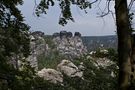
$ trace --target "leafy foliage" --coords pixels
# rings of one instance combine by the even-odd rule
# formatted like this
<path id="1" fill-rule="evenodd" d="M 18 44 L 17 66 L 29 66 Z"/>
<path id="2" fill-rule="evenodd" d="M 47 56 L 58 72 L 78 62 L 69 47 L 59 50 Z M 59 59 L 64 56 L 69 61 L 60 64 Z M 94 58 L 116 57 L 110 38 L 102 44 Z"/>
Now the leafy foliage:
<path id="1" fill-rule="evenodd" d="M 44 67 L 47 68 L 56 68 L 56 67 L 61 61 L 61 60 L 65 59 L 65 56 L 60 54 L 58 50 L 56 50 L 56 46 L 53 41 L 52 39 L 54 38 L 51 36 L 44 36 L 44 41 L 45 39 L 46 44 L 48 44 L 48 48 L 50 48 L 45 55 L 45 53 L 44 53 L 40 55 L 37 57 L 38 61 L 38 66 L 39 70 L 43 69 Z"/>
<path id="2" fill-rule="evenodd" d="M 16 6 L 18 5 L 22 5 L 23 3 L 23 1 L 21 0 L 0 0 L 0 89 L 3 90 L 20 90 L 19 86 L 20 87 L 23 87 L 20 89 L 23 89 L 25 87 L 22 86 L 28 85 L 25 88 L 25 89 L 29 87 L 30 87 L 30 82 L 28 82 L 33 75 L 29 73 L 28 74 L 28 69 L 33 72 L 29 65 L 28 65 L 26 61 L 23 67 L 27 68 L 27 70 L 20 71 L 18 67 L 18 63 L 19 59 L 21 61 L 26 60 L 22 58 L 26 58 L 29 54 L 30 53 L 29 46 L 29 33 L 28 35 L 29 26 L 24 23 L 23 24 L 23 19 L 22 15 L 20 11 Z"/>
<path id="3" fill-rule="evenodd" d="M 118 88 L 117 84 L 118 86 L 117 79 L 118 71 L 116 67 L 116 65 L 112 65 L 105 68 L 98 66 L 100 67 L 95 66 L 94 62 L 95 64 L 96 62 L 94 60 L 86 58 L 87 56 L 87 55 L 85 56 L 80 58 L 79 61 L 75 61 L 76 65 L 79 65 L 79 62 L 83 62 L 84 63 L 84 67 L 85 67 L 83 78 L 84 77 L 83 83 L 84 83 L 80 90 L 115 90 Z M 116 76 L 114 77 L 111 76 L 111 72 L 114 72 Z"/>
<path id="4" fill-rule="evenodd" d="M 64 59 L 65 58 L 61 55 L 60 55 L 58 51 L 51 51 L 51 52 L 47 54 L 49 55 L 45 55 L 43 54 L 38 56 L 38 66 L 39 70 L 43 69 L 44 67 L 47 68 L 56 68 L 56 67 L 60 62 L 63 58 Z"/>
<path id="5" fill-rule="evenodd" d="M 53 41 L 53 37 L 48 35 L 45 35 L 44 38 L 45 41 L 51 49 L 55 49 L 56 47 Z"/>
<path id="6" fill-rule="evenodd" d="M 56 0 L 59 1 L 59 5 L 61 10 L 61 15 L 59 19 L 59 24 L 63 26 L 66 24 L 67 24 L 67 20 L 69 20 L 74 21 L 74 20 L 71 13 L 71 5 L 76 5 L 77 6 L 82 10 L 84 10 L 89 7 L 90 9 L 91 7 L 91 3 L 89 1 L 85 0 Z M 38 5 L 35 11 L 37 12 L 35 12 L 37 16 L 40 16 L 42 14 L 47 14 L 47 10 L 48 10 L 50 6 L 54 6 L 55 5 L 55 1 L 53 0 L 41 0 L 40 4 Z"/>

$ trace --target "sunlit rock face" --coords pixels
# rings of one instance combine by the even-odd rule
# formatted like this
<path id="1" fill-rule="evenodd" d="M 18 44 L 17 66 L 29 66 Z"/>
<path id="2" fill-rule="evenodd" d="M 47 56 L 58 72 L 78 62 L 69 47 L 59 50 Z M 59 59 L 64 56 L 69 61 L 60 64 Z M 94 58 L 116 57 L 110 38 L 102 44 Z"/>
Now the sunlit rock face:
<path id="1" fill-rule="evenodd" d="M 45 34 L 39 31 L 37 31 L 32 33 L 31 32 L 30 39 L 30 50 L 31 52 L 28 58 L 27 59 L 30 63 L 33 68 L 34 66 L 37 70 L 38 67 L 38 64 L 37 57 L 42 54 L 46 54 L 49 49 L 43 37 L 44 35 Z"/>
<path id="2" fill-rule="evenodd" d="M 59 33 L 54 33 L 53 36 L 53 40 L 55 45 L 57 49 L 61 54 L 65 56 L 69 59 L 72 60 L 72 59 L 80 56 L 86 53 L 87 51 L 86 47 L 84 46 L 81 38 L 81 34 L 79 32 L 75 32 L 74 37 L 73 34 L 70 32 L 62 31 Z"/>
<path id="3" fill-rule="evenodd" d="M 44 68 L 40 71 L 38 71 L 38 76 L 44 78 L 44 80 L 47 80 L 53 83 L 62 83 L 63 81 L 63 76 L 61 72 L 54 70 L 56 69 L 52 69 L 48 68 L 49 69 Z"/>
<path id="4" fill-rule="evenodd" d="M 83 79 L 83 71 L 84 67 L 82 63 L 80 63 L 80 65 L 78 67 L 73 63 L 69 60 L 62 60 L 57 66 L 57 70 L 49 68 L 43 68 L 42 70 L 38 71 L 37 75 L 40 77 L 41 77 L 45 80 L 47 80 L 53 83 L 63 83 L 63 74 L 64 74 L 70 77 L 78 77 Z"/>
<path id="5" fill-rule="evenodd" d="M 99 68 L 101 67 L 105 69 L 108 69 L 108 67 L 112 66 L 116 68 L 118 71 L 118 67 L 116 63 L 105 57 L 103 58 L 95 58 L 96 63 L 92 63 L 95 64 L 96 67 Z M 111 71 L 110 74 L 112 77 L 116 77 L 116 73 L 113 73 L 116 71 Z"/>
<path id="6" fill-rule="evenodd" d="M 58 64 L 57 69 L 59 71 L 65 74 L 70 77 L 78 77 L 82 78 L 83 74 L 83 71 L 82 71 L 74 64 L 70 61 L 68 60 L 62 60 L 60 64 Z"/>
<path id="7" fill-rule="evenodd" d="M 48 55 L 50 51 L 54 51 L 54 50 L 58 51 L 61 55 L 65 57 L 65 59 L 74 60 L 74 58 L 76 58 L 86 53 L 87 53 L 87 49 L 86 48 L 83 44 L 81 37 L 81 34 L 79 32 L 75 32 L 74 35 L 70 32 L 64 31 L 59 32 L 61 33 L 54 33 L 52 37 L 54 38 L 50 39 L 52 42 L 53 45 L 54 43 L 55 48 L 51 48 L 50 44 L 47 44 L 47 42 L 45 40 L 46 37 L 45 37 L 44 33 L 40 31 L 37 31 L 30 34 L 30 50 L 31 52 L 28 58 L 27 59 L 30 63 L 32 67 L 36 67 L 37 70 L 38 66 L 38 62 L 37 58 L 40 54 L 41 55 L 47 56 Z"/>
<path id="8" fill-rule="evenodd" d="M 86 56 L 87 59 L 91 59 L 95 61 L 96 61 L 96 66 L 100 66 L 106 68 L 108 66 L 110 66 L 116 64 L 116 63 L 111 60 L 106 56 L 109 55 L 109 51 L 105 49 L 101 49 L 98 51 L 92 51 L 89 53 L 90 54 Z M 97 52 L 99 54 L 100 54 L 97 58 L 96 56 Z"/>
<path id="9" fill-rule="evenodd" d="M 116 63 L 114 63 L 114 62 L 107 58 L 98 58 L 96 59 L 98 66 L 100 66 L 105 67 L 110 66 Z"/>

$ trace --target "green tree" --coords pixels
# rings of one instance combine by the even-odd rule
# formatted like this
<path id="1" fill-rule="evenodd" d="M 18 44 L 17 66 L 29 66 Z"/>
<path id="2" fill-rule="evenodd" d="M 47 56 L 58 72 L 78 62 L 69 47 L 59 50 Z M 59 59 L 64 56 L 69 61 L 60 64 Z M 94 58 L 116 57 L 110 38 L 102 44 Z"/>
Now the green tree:
<path id="1" fill-rule="evenodd" d="M 21 85 L 22 87 L 24 83 L 26 86 L 28 84 L 25 82 L 29 81 L 29 79 L 25 80 L 24 79 L 20 81 L 20 78 L 17 77 L 25 78 L 25 77 L 29 78 L 32 76 L 29 76 L 34 74 L 28 73 L 28 70 L 27 71 L 27 75 L 25 70 L 21 71 L 18 68 L 18 60 L 22 60 L 22 57 L 26 57 L 25 58 L 29 55 L 29 36 L 28 34 L 29 26 L 24 23 L 23 22 L 23 17 L 20 11 L 17 7 L 17 5 L 22 5 L 23 3 L 23 1 L 21 0 L 0 0 L 0 89 L 3 90 L 16 90 L 17 86 L 16 87 L 17 83 L 19 85 L 18 88 Z M 30 68 L 28 64 L 25 61 L 25 66 L 22 67 L 26 68 Z M 28 69 L 32 71 L 32 67 L 31 69 Z M 15 57 L 14 58 L 14 59 L 11 58 Z"/>

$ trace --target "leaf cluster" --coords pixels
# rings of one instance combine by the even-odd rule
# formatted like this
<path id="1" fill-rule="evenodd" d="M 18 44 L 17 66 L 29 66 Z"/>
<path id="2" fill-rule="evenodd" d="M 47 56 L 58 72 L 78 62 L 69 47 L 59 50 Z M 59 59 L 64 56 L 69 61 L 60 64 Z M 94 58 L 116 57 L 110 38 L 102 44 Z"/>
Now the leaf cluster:
<path id="1" fill-rule="evenodd" d="M 18 75 L 20 78 L 20 76 L 24 78 L 27 76 L 29 78 L 24 71 L 22 72 L 19 71 L 17 65 L 18 67 L 18 61 L 23 59 L 22 58 L 22 57 L 25 58 L 29 55 L 30 52 L 29 47 L 29 33 L 28 35 L 29 26 L 24 23 L 23 22 L 23 17 L 20 10 L 17 7 L 17 5 L 21 5 L 23 4 L 23 0 L 0 0 L 0 86 L 2 90 L 17 90 L 12 88 L 15 88 L 13 87 L 19 88 L 19 83 L 23 82 L 23 80 L 19 81 L 21 80 L 17 79 Z M 13 63 L 11 62 L 16 61 Z M 18 86 L 14 86 L 17 85 L 18 83 Z M 21 89 L 16 89 L 19 90 Z M 23 75 L 24 74 L 26 75 Z"/>
<path id="2" fill-rule="evenodd" d="M 59 2 L 59 6 L 61 10 L 61 14 L 59 20 L 59 24 L 63 26 L 66 24 L 67 24 L 68 20 L 70 20 L 74 22 L 74 20 L 72 16 L 71 10 L 71 6 L 74 5 L 75 5 L 80 8 L 80 9 L 85 11 L 85 13 L 87 8 L 91 8 L 91 3 L 89 1 L 85 0 L 56 0 Z M 47 10 L 48 10 L 50 6 L 54 6 L 55 5 L 55 1 L 53 0 L 41 0 L 41 1 L 37 7 L 35 11 L 36 15 L 39 16 L 42 14 L 47 14 Z"/>

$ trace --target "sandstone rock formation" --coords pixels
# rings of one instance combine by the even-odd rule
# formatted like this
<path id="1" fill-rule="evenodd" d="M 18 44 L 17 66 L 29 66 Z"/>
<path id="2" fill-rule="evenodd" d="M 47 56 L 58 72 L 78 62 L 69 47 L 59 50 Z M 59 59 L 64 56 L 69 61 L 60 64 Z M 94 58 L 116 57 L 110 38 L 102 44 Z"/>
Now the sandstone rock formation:
<path id="1" fill-rule="evenodd" d="M 34 37 L 35 35 L 38 36 L 43 37 L 44 35 L 44 33 L 40 31 L 36 31 L 31 33 Z"/>
<path id="2" fill-rule="evenodd" d="M 117 64 L 115 63 L 109 59 L 104 57 L 105 58 L 95 58 L 96 61 L 98 66 L 101 66 L 105 68 L 108 66 L 110 66 L 114 64 Z"/>
<path id="3" fill-rule="evenodd" d="M 75 65 L 70 61 L 68 60 L 62 60 L 60 64 L 58 64 L 57 69 L 59 71 L 70 77 L 78 77 L 82 78 L 83 74 L 83 72 Z"/>
<path id="4" fill-rule="evenodd" d="M 64 58 L 69 60 L 73 60 L 73 59 L 82 55 L 86 53 L 87 51 L 86 47 L 84 46 L 81 38 L 81 34 L 79 32 L 75 32 L 74 37 L 73 34 L 70 32 L 62 31 L 59 33 L 54 33 L 53 35 L 53 39 L 51 38 L 47 39 L 49 38 L 45 37 L 44 33 L 40 32 L 41 31 L 37 31 L 30 34 L 30 49 L 31 53 L 29 57 L 27 59 L 30 63 L 32 67 L 36 67 L 37 70 L 38 68 L 38 62 L 37 57 L 42 55 L 42 56 L 46 57 L 46 56 L 50 55 L 50 56 L 57 51 L 60 54 L 58 55 L 62 55 L 63 58 L 61 59 L 65 59 Z M 49 43 L 48 44 L 46 40 L 48 40 Z"/>
<path id="5" fill-rule="evenodd" d="M 59 33 L 54 33 L 53 36 L 53 40 L 56 47 L 59 52 L 63 55 L 67 57 L 67 59 L 73 60 L 72 59 L 80 56 L 86 53 L 87 51 L 86 47 L 84 46 L 81 38 L 81 34 L 79 32 L 75 32 L 74 37 L 71 32 L 62 31 Z"/>
<path id="6" fill-rule="evenodd" d="M 82 67 L 82 63 L 79 70 L 79 68 L 70 61 L 68 60 L 62 60 L 60 64 L 58 64 L 57 69 L 57 70 L 49 68 L 43 68 L 40 72 L 39 70 L 37 74 L 40 78 L 41 77 L 45 80 L 47 80 L 53 83 L 62 83 L 63 81 L 63 77 L 62 73 L 63 73 L 68 76 L 71 77 L 78 77 L 83 79 L 83 71 L 81 69 L 85 67 Z"/>
<path id="7" fill-rule="evenodd" d="M 38 66 L 38 62 L 37 57 L 42 54 L 46 54 L 49 49 L 48 46 L 45 41 L 43 37 L 44 33 L 36 31 L 37 32 L 33 32 L 30 36 L 30 50 L 31 52 L 28 58 L 27 59 L 30 63 L 33 68 L 34 66 L 37 70 Z"/>
<path id="8" fill-rule="evenodd" d="M 38 75 L 39 77 L 43 77 L 45 81 L 46 80 L 47 80 L 53 83 L 62 83 L 63 81 L 63 77 L 62 73 L 53 69 L 48 68 L 48 69 L 45 68 L 40 71 L 38 71 Z"/>

